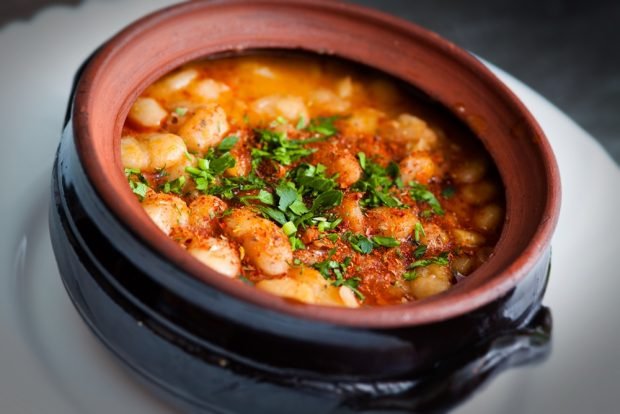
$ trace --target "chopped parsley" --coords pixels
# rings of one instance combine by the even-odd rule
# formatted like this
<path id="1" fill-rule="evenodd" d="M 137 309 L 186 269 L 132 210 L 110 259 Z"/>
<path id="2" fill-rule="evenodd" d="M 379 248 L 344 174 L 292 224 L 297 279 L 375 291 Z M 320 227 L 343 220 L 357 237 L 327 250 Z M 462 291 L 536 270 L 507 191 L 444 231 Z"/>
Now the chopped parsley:
<path id="1" fill-rule="evenodd" d="M 419 275 L 415 270 L 421 267 L 425 267 L 434 264 L 444 266 L 449 265 L 448 252 L 444 252 L 437 256 L 426 259 L 421 259 L 417 260 L 410 264 L 407 268 L 409 271 L 404 273 L 403 276 L 404 279 L 410 281 L 415 280 Z"/>
<path id="2" fill-rule="evenodd" d="M 295 140 L 289 139 L 286 131 L 275 131 L 267 129 L 254 130 L 259 138 L 260 148 L 252 148 L 251 152 L 253 163 L 253 167 L 257 167 L 260 162 L 266 159 L 275 161 L 283 165 L 287 166 L 302 158 L 310 155 L 317 150 L 310 148 L 305 148 L 306 144 L 322 141 L 323 137 L 318 139 L 313 138 L 301 140 Z"/>
<path id="3" fill-rule="evenodd" d="M 326 176 L 325 172 L 326 168 L 322 164 L 314 165 L 303 163 L 288 173 L 286 178 L 278 183 L 274 188 L 274 194 L 277 198 L 277 202 L 271 203 L 278 208 L 261 206 L 257 209 L 264 215 L 282 225 L 287 222 L 291 222 L 298 228 L 316 224 L 318 230 L 322 232 L 334 229 L 343 220 L 339 218 L 329 219 L 323 215 L 328 210 L 341 204 L 343 196 L 343 192 L 334 188 L 336 184 L 334 179 Z M 302 242 L 295 242 L 300 247 Z M 310 206 L 306 203 L 311 202 Z"/>
<path id="4" fill-rule="evenodd" d="M 295 224 L 291 221 L 287 221 L 282 227 L 282 231 L 286 234 L 284 235 L 290 236 L 296 233 L 297 232 L 297 228 Z"/>
<path id="5" fill-rule="evenodd" d="M 342 201 L 343 197 L 343 192 L 339 190 L 329 190 L 318 195 L 314 200 L 312 204 L 311 211 L 319 213 L 323 211 L 340 205 Z"/>
<path id="6" fill-rule="evenodd" d="M 337 279 L 332 282 L 332 285 L 336 287 L 345 286 L 352 290 L 359 300 L 364 301 L 366 297 L 359 291 L 358 287 L 362 279 L 358 277 L 352 277 L 350 278 L 343 278 Z"/>
<path id="7" fill-rule="evenodd" d="M 351 257 L 347 257 L 341 262 L 332 259 L 337 249 L 331 249 L 326 260 L 313 264 L 314 268 L 319 271 L 324 278 L 330 281 L 332 285 L 337 287 L 342 286 L 346 286 L 351 289 L 360 300 L 364 300 L 365 298 L 363 294 L 357 289 L 361 280 L 359 277 L 345 278 L 347 270 L 351 263 Z"/>
<path id="8" fill-rule="evenodd" d="M 439 215 L 444 215 L 445 213 L 442 207 L 434 194 L 425 186 L 419 183 L 413 182 L 409 182 L 410 190 L 410 194 L 412 198 L 418 202 L 423 202 L 428 204 L 431 208 L 430 212 Z M 429 215 L 431 213 L 426 213 L 425 215 Z"/>
<path id="9" fill-rule="evenodd" d="M 178 107 L 173 111 L 179 116 L 185 116 L 188 111 L 188 108 L 184 107 Z"/>
<path id="10" fill-rule="evenodd" d="M 302 241 L 298 238 L 294 236 L 290 236 L 289 239 L 291 246 L 293 251 L 298 250 L 302 250 L 306 248 L 306 247 Z"/>
<path id="11" fill-rule="evenodd" d="M 257 196 L 248 196 L 240 197 L 240 201 L 247 204 L 247 200 L 256 199 L 265 204 L 273 204 L 272 194 L 264 190 L 265 186 L 265 182 L 252 171 L 247 177 L 226 177 L 223 175 L 226 170 L 235 166 L 237 162 L 229 151 L 239 142 L 239 137 L 232 135 L 223 139 L 217 147 L 209 149 L 204 158 L 196 158 L 197 167 L 189 166 L 185 170 L 194 181 L 196 190 L 206 194 L 215 195 L 227 199 L 232 199 L 238 191 L 260 190 Z"/>
<path id="12" fill-rule="evenodd" d="M 276 209 L 270 207 L 262 206 L 255 207 L 266 217 L 271 219 L 282 225 L 289 221 L 284 213 Z"/>
<path id="13" fill-rule="evenodd" d="M 286 177 L 277 184 L 268 183 L 257 175 L 256 170 L 262 161 L 267 160 L 287 166 L 313 153 L 316 149 L 304 147 L 307 144 L 321 141 L 332 135 L 331 127 L 336 118 L 316 118 L 306 128 L 320 136 L 302 140 L 289 139 L 286 131 L 279 131 L 264 129 L 254 130 L 259 145 L 251 150 L 252 170 L 247 177 L 227 177 L 223 175 L 226 170 L 235 166 L 236 162 L 230 151 L 239 142 L 239 137 L 234 135 L 224 138 L 217 147 L 208 151 L 204 158 L 197 159 L 197 167 L 187 167 L 186 171 L 194 181 L 196 190 L 208 194 L 219 196 L 225 199 L 232 199 L 240 191 L 259 190 L 256 195 L 245 195 L 239 198 L 243 204 L 252 204 L 264 216 L 282 225 L 291 221 L 297 230 L 300 226 L 317 225 L 319 231 L 333 230 L 341 221 L 340 219 L 328 219 L 322 216 L 324 212 L 341 204 L 344 193 L 337 189 L 336 178 L 327 176 L 325 165 L 302 163 L 287 173 Z M 293 248 L 304 248 L 303 243 L 296 236 L 296 231 L 288 234 Z M 165 188 L 173 192 L 177 188 L 171 183 Z M 297 126 L 307 123 L 301 117 Z M 287 122 L 282 118 L 275 121 L 281 123 Z"/>
<path id="14" fill-rule="evenodd" d="M 295 128 L 298 130 L 302 130 L 306 125 L 306 122 L 305 117 L 301 116 L 300 116 L 297 123 Z"/>
<path id="15" fill-rule="evenodd" d="M 165 183 L 161 187 L 160 185 L 160 190 L 165 193 L 172 193 L 180 195 L 182 194 L 186 181 L 185 176 L 181 176 L 176 179 Z"/>
<path id="16" fill-rule="evenodd" d="M 416 222 L 414 230 L 414 240 L 416 243 L 420 243 L 421 237 L 425 237 L 426 236 L 425 231 L 422 224 L 420 222 Z"/>
<path id="17" fill-rule="evenodd" d="M 316 223 L 319 232 L 323 232 L 334 229 L 342 222 L 342 218 L 337 218 L 330 221 L 325 217 L 314 217 L 310 220 L 314 223 Z"/>
<path id="18" fill-rule="evenodd" d="M 338 130 L 334 123 L 336 121 L 342 118 L 341 116 L 332 116 L 328 117 L 318 117 L 311 120 L 309 124 L 306 128 L 309 132 L 315 133 L 321 136 L 326 137 L 331 137 L 337 134 Z"/>
<path id="19" fill-rule="evenodd" d="M 148 183 L 144 176 L 141 173 L 140 169 L 125 168 L 124 172 L 128 180 L 129 185 L 133 193 L 137 196 L 140 201 L 142 201 L 146 195 L 149 189 Z"/>
<path id="20" fill-rule="evenodd" d="M 223 174 L 226 169 L 234 167 L 236 163 L 235 159 L 229 152 L 225 152 L 222 156 L 216 156 L 214 149 L 210 149 L 205 158 L 199 159 L 197 161 L 198 167 L 186 167 L 185 171 L 194 179 L 196 185 L 196 189 L 205 193 L 209 192 L 209 187 L 217 182 L 216 177 Z"/>
<path id="21" fill-rule="evenodd" d="M 274 203 L 274 199 L 272 193 L 269 192 L 263 189 L 259 190 L 258 194 L 253 196 L 243 196 L 238 199 L 244 204 L 248 204 L 248 200 L 256 200 L 264 204 L 269 205 L 273 205 Z"/>
<path id="22" fill-rule="evenodd" d="M 351 246 L 354 250 L 362 254 L 367 254 L 371 253 L 374 248 L 374 244 L 373 244 L 372 240 L 361 234 L 354 234 L 350 232 L 343 233 L 343 239 L 347 241 Z"/>
<path id="23" fill-rule="evenodd" d="M 421 244 L 414 250 L 414 257 L 417 259 L 423 257 L 427 250 L 427 245 Z"/>
<path id="24" fill-rule="evenodd" d="M 388 247 L 388 248 L 400 246 L 400 242 L 392 237 L 382 236 L 373 236 L 371 239 L 374 244 L 378 246 Z"/>
<path id="25" fill-rule="evenodd" d="M 235 136 L 236 135 L 232 135 L 225 138 L 220 142 L 218 146 L 218 150 L 223 151 L 228 151 L 232 149 L 236 144 L 239 140 L 239 137 Z"/>
<path id="26" fill-rule="evenodd" d="M 400 174 L 398 166 L 392 162 L 385 168 L 381 167 L 380 165 L 369 160 L 363 152 L 359 152 L 357 156 L 364 173 L 361 179 L 352 186 L 352 189 L 366 193 L 361 201 L 361 205 L 367 208 L 372 208 L 381 206 L 394 207 L 398 207 L 402 206 L 402 202 L 389 191 L 392 187 L 399 187 L 401 184 L 399 176 Z"/>
<path id="27" fill-rule="evenodd" d="M 300 189 L 306 195 L 316 196 L 322 192 L 328 191 L 334 189 L 336 185 L 335 177 L 328 177 L 326 174 L 326 168 L 323 164 L 312 165 L 307 163 L 303 163 L 298 166 L 289 174 L 291 178 Z"/>
<path id="28" fill-rule="evenodd" d="M 290 186 L 285 183 L 282 183 L 276 187 L 275 190 L 279 198 L 278 209 L 284 212 L 286 212 L 290 205 L 294 203 L 298 198 L 298 193 L 296 187 Z"/>
<path id="29" fill-rule="evenodd" d="M 380 236 L 373 236 L 369 238 L 361 234 L 354 234 L 350 232 L 346 232 L 342 236 L 344 240 L 348 242 L 354 250 L 362 254 L 368 254 L 372 252 L 374 248 L 381 247 L 388 247 L 388 248 L 400 246 L 400 242 L 392 237 Z"/>

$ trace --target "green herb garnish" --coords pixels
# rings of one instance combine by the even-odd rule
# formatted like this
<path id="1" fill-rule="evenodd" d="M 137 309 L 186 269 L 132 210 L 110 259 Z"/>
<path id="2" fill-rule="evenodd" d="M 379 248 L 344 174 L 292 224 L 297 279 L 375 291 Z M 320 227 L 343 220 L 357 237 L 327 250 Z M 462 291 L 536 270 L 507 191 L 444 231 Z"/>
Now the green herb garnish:
<path id="1" fill-rule="evenodd" d="M 336 135 L 338 132 L 338 130 L 334 124 L 334 122 L 342 118 L 341 116 L 331 116 L 329 117 L 319 117 L 312 119 L 306 129 L 310 132 L 316 133 L 324 137 L 330 137 Z"/>
<path id="2" fill-rule="evenodd" d="M 298 194 L 297 190 L 293 187 L 282 183 L 276 187 L 275 191 L 279 198 L 278 208 L 285 213 L 289 206 L 297 200 Z"/>
<path id="3" fill-rule="evenodd" d="M 410 190 L 410 194 L 412 198 L 418 202 L 422 202 L 426 203 L 431 207 L 432 213 L 439 215 L 444 215 L 445 213 L 439 202 L 433 193 L 429 191 L 427 187 L 419 183 L 413 182 L 409 182 Z"/>
<path id="4" fill-rule="evenodd" d="M 420 222 L 416 222 L 414 232 L 414 241 L 419 244 L 421 237 L 425 237 L 425 232 L 423 227 L 421 223 Z"/>
<path id="5" fill-rule="evenodd" d="M 444 266 L 449 264 L 448 252 L 444 252 L 439 255 L 432 258 L 416 260 L 406 268 L 411 271 L 403 273 L 403 279 L 410 281 L 415 280 L 418 276 L 416 269 L 421 267 L 425 267 L 434 264 L 436 264 Z"/>
<path id="6" fill-rule="evenodd" d="M 303 147 L 310 143 L 318 142 L 321 139 L 292 140 L 288 138 L 286 131 L 274 131 L 265 129 L 255 131 L 258 136 L 261 147 L 252 149 L 251 153 L 253 161 L 253 166 L 256 167 L 261 160 L 268 159 L 273 160 L 283 165 L 290 165 L 294 162 L 315 152 L 317 149 L 307 148 Z"/>
<path id="7" fill-rule="evenodd" d="M 400 246 L 400 242 L 392 237 L 382 236 L 373 236 L 371 239 L 374 244 L 378 246 L 388 247 L 388 248 Z"/>
<path id="8" fill-rule="evenodd" d="M 137 196 L 140 201 L 142 201 L 146 195 L 149 189 L 148 183 L 144 176 L 140 173 L 142 172 L 138 169 L 126 168 L 124 171 L 126 176 L 128 180 L 129 185 L 133 193 Z"/>
<path id="9" fill-rule="evenodd" d="M 289 239 L 291 246 L 293 251 L 298 250 L 302 250 L 306 248 L 306 247 L 302 241 L 298 238 L 294 236 L 290 236 Z"/>
<path id="10" fill-rule="evenodd" d="M 262 206 L 255 207 L 266 217 L 271 219 L 282 225 L 289 221 L 284 213 L 280 211 L 270 207 Z"/>
<path id="11" fill-rule="evenodd" d="M 282 227 L 282 231 L 283 231 L 285 235 L 290 236 L 296 233 L 297 232 L 297 228 L 295 224 L 291 221 L 287 221 Z"/>
<path id="12" fill-rule="evenodd" d="M 239 200 L 246 205 L 248 200 L 257 200 L 262 203 L 268 205 L 273 205 L 274 203 L 274 199 L 272 193 L 269 192 L 265 190 L 261 189 L 257 195 L 251 196 L 244 196 L 239 198 Z"/>
<path id="13" fill-rule="evenodd" d="M 181 176 L 176 179 L 165 183 L 159 188 L 165 193 L 174 193 L 180 195 L 182 194 L 184 186 L 185 186 L 186 180 L 185 176 Z"/>
<path id="14" fill-rule="evenodd" d="M 322 193 L 315 198 L 312 204 L 311 211 L 316 212 L 320 212 L 337 206 L 341 204 L 343 197 L 343 192 L 339 190 L 331 190 Z"/>
<path id="15" fill-rule="evenodd" d="M 354 250 L 358 252 L 363 254 L 367 254 L 371 253 L 374 248 L 374 244 L 370 239 L 363 235 L 359 234 L 353 234 L 348 232 L 343 235 L 344 240 L 348 242 Z"/>
<path id="16" fill-rule="evenodd" d="M 364 172 L 363 177 L 351 187 L 354 189 L 366 193 L 361 201 L 361 205 L 368 208 L 372 208 L 381 206 L 394 207 L 400 207 L 403 203 L 388 190 L 393 187 L 397 187 L 402 184 L 399 178 L 399 171 L 398 167 L 395 163 L 391 163 L 385 168 L 367 159 L 366 155 L 362 151 L 356 155 Z"/>
<path id="17" fill-rule="evenodd" d="M 306 125 L 306 121 L 304 116 L 300 116 L 296 125 L 296 129 L 298 130 L 302 130 L 305 126 Z"/>
<path id="18" fill-rule="evenodd" d="M 347 270 L 351 263 L 351 257 L 347 257 L 341 262 L 331 260 L 336 251 L 336 249 L 331 249 L 326 260 L 314 264 L 313 267 L 318 270 L 325 279 L 330 280 L 332 285 L 338 287 L 343 285 L 349 287 L 356 295 L 360 300 L 364 300 L 365 298 L 358 289 L 359 284 L 361 281 L 360 277 L 346 278 L 345 277 Z"/>
<path id="19" fill-rule="evenodd" d="M 424 244 L 420 245 L 414 250 L 414 257 L 417 259 L 421 258 L 426 253 L 427 249 L 427 245 L 422 245 Z"/>
<path id="20" fill-rule="evenodd" d="M 218 146 L 218 150 L 223 151 L 228 151 L 232 149 L 236 144 L 239 140 L 239 136 L 232 135 L 225 138 L 220 142 Z"/>

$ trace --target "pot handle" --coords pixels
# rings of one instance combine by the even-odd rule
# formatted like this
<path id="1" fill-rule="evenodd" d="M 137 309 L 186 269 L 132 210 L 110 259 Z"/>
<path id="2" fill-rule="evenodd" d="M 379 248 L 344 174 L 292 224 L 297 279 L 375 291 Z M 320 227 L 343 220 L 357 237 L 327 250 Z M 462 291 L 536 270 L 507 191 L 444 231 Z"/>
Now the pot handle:
<path id="1" fill-rule="evenodd" d="M 448 360 L 440 362 L 426 375 L 420 375 L 415 378 L 387 383 L 363 384 L 348 389 L 358 388 L 358 392 L 351 393 L 341 401 L 341 407 L 349 410 L 363 412 L 367 411 L 384 410 L 391 412 L 424 413 L 445 412 L 461 403 L 471 396 L 492 378 L 509 368 L 543 361 L 550 354 L 552 322 L 551 314 L 548 308 L 542 306 L 531 320 L 523 326 L 513 330 L 499 332 L 491 338 L 463 352 Z"/>

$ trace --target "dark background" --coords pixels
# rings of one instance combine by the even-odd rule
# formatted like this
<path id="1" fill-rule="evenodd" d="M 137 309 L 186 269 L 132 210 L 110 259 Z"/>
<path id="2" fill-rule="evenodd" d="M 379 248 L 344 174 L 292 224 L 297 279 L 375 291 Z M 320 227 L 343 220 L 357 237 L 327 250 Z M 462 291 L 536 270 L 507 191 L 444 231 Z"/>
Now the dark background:
<path id="1" fill-rule="evenodd" d="M 551 101 L 600 141 L 616 161 L 620 163 L 620 1 L 616 0 L 386 0 L 353 0 L 352 2 L 373 7 L 415 22 L 436 32 L 505 70 L 530 86 Z M 40 8 L 53 3 L 78 4 L 80 0 L 3 0 L 0 4 L 0 26 L 15 19 L 28 18 Z"/>

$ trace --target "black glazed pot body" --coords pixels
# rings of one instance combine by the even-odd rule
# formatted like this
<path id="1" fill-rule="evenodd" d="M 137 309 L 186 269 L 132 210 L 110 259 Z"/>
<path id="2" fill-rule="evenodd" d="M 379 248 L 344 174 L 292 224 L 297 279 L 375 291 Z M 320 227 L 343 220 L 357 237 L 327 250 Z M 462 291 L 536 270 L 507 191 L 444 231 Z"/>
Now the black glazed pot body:
<path id="1" fill-rule="evenodd" d="M 98 338 L 127 365 L 183 404 L 216 412 L 240 412 L 252 407 L 252 412 L 327 412 L 335 409 L 356 411 L 368 408 L 400 408 L 406 411 L 436 402 L 420 401 L 411 393 L 422 384 L 432 388 L 465 369 L 471 371 L 469 384 L 455 384 L 455 389 L 443 389 L 442 406 L 461 399 L 495 369 L 507 361 L 518 362 L 544 354 L 548 349 L 548 339 L 532 343 L 531 329 L 549 334 L 548 314 L 541 312 L 541 301 L 546 285 L 550 256 L 548 249 L 526 278 L 506 295 L 470 313 L 434 324 L 394 329 L 370 329 L 342 326 L 292 316 L 260 307 L 219 291 L 189 275 L 156 253 L 111 212 L 91 185 L 77 154 L 72 123 L 68 119 L 58 152 L 53 174 L 50 230 L 54 251 L 65 287 L 80 314 Z M 534 352 L 524 352 L 515 359 L 514 350 L 498 337 L 523 342 Z M 158 282 L 165 276 L 169 281 L 172 274 L 177 294 Z M 475 367 L 483 366 L 493 361 L 481 371 Z"/>

